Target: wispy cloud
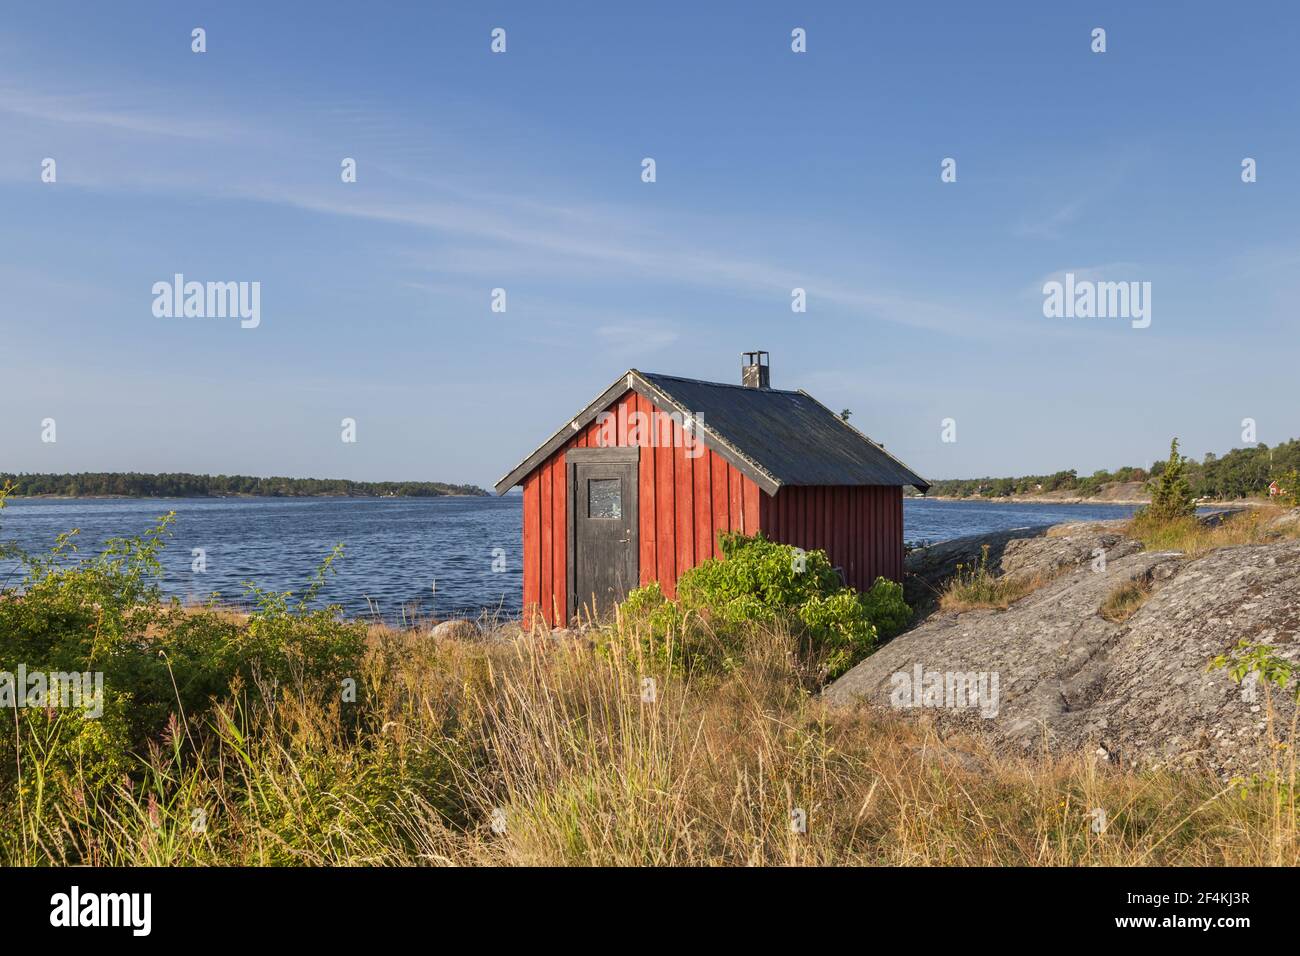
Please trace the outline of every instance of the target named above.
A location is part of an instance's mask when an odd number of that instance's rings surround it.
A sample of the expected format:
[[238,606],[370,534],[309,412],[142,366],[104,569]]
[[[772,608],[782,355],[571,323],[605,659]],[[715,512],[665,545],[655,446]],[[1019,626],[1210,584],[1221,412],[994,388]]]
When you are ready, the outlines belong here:
[[41,122],[81,127],[99,128],[150,137],[175,138],[195,140],[215,140],[228,139],[241,133],[241,127],[224,118],[219,121],[208,118],[197,119],[174,113],[153,112],[120,104],[108,105],[104,96],[47,94],[9,88],[0,88],[0,112]]
[[1013,229],[1013,235],[1023,238],[1060,239],[1066,232],[1068,227],[1077,222],[1088,203],[1087,197],[1078,197],[1043,214],[1032,218],[1023,218]]
[[1101,282],[1106,281],[1126,281],[1143,278],[1144,266],[1138,263],[1125,261],[1061,268],[1043,275],[1021,291],[1021,298],[1042,300],[1044,285],[1049,282],[1064,282],[1067,273],[1072,274],[1076,282],[1081,281]]
[[[88,151],[101,130],[111,130],[137,145],[98,159],[93,170],[78,166],[71,184],[95,190],[240,200],[282,206],[317,215],[343,217],[415,232],[398,238],[414,270],[440,276],[533,274],[591,282],[636,282],[705,289],[752,300],[787,302],[793,287],[806,289],[811,309],[832,309],[851,321],[880,322],[963,338],[986,339],[1025,329],[1022,322],[997,318],[997,311],[955,292],[948,297],[863,283],[858,277],[823,265],[837,250],[796,247],[788,261],[744,254],[747,229],[720,216],[706,221],[692,213],[660,210],[652,215],[642,208],[554,198],[581,187],[567,183],[541,197],[527,192],[485,191],[451,177],[432,177],[400,161],[400,124],[387,116],[371,130],[388,144],[374,168],[363,164],[364,188],[337,183],[337,147],[322,147],[321,136],[294,117],[281,117],[272,105],[236,121],[214,114],[198,118],[169,104],[165,94],[79,97],[1,89],[0,111],[38,123],[57,123],[85,134],[81,146]],[[163,138],[220,141],[200,156],[178,144],[170,150],[158,145]],[[11,178],[30,176],[30,171],[4,166]],[[285,156],[308,157],[309,163],[286,163]],[[320,172],[302,175],[315,162]]]
[[1023,213],[1011,228],[1012,235],[1020,238],[1056,241],[1067,238],[1084,223],[1086,214],[1132,182],[1134,174],[1151,161],[1151,147],[1144,143],[1135,143],[1099,155],[1075,156],[1072,162],[1083,167],[1077,170],[1064,167],[1058,162],[1047,163],[1046,167],[1064,182],[1080,181],[1088,183],[1087,188],[1063,188],[1054,182],[1039,183],[1037,188],[1042,197],[1033,210]]

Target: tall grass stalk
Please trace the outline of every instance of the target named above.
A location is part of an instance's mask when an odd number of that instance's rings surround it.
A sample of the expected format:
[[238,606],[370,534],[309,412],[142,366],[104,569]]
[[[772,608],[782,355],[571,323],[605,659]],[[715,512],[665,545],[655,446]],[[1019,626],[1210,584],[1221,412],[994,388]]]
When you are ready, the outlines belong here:
[[[755,633],[742,666],[723,676],[697,680],[658,670],[615,625],[595,640],[560,641],[537,634],[506,645],[433,642],[416,633],[371,629],[355,715],[301,687],[256,683],[238,688],[189,734],[176,718],[124,779],[97,789],[74,773],[41,780],[38,801],[1,810],[0,859],[10,864],[193,865],[215,864],[414,865],[1170,865],[1298,865],[1294,751],[1278,747],[1278,765],[1256,781],[1227,784],[1207,775],[1104,769],[1087,756],[1060,759],[1000,757],[975,740],[941,740],[925,725],[874,712],[827,712],[810,692],[810,674],[788,634]],[[40,741],[23,738],[24,774],[40,774]],[[806,814],[806,833],[790,826],[794,810]],[[1104,812],[1105,828],[1094,833],[1097,808]]]

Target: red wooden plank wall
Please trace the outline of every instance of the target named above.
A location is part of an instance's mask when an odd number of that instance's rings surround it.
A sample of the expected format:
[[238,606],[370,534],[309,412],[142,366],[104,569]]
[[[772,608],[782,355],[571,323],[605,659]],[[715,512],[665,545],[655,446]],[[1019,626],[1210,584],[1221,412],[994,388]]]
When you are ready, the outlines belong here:
[[785,485],[773,496],[762,495],[761,526],[768,538],[809,550],[826,549],[832,564],[843,569],[847,585],[866,591],[880,575],[901,582],[903,568],[902,489],[898,487],[868,486],[795,487]]
[[537,610],[552,627],[565,622],[567,598],[567,498],[565,454],[571,447],[604,447],[611,436],[617,446],[642,446],[639,469],[639,572],[642,585],[658,579],[666,595],[674,597],[677,577],[688,568],[717,554],[717,533],[734,530],[752,534],[760,529],[760,499],[767,499],[758,486],[710,449],[687,449],[681,425],[656,411],[647,398],[628,391],[610,406],[609,425],[595,420],[524,479],[523,564],[523,597],[526,625]]

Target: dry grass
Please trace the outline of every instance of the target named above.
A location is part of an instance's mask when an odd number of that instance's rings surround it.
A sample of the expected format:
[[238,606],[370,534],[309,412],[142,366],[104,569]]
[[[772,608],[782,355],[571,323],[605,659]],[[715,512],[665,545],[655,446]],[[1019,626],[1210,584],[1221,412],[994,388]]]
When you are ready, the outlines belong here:
[[1111,591],[1099,610],[1101,617],[1113,623],[1121,623],[1127,620],[1143,606],[1151,594],[1152,588],[1150,581],[1145,577],[1137,577],[1121,584]]
[[1005,609],[1015,602],[1039,589],[1059,576],[1039,573],[1031,575],[999,575],[988,567],[989,546],[984,545],[979,562],[972,565],[957,564],[955,574],[946,582],[939,598],[939,607],[945,611],[966,611],[976,609]]
[[[755,634],[741,664],[724,676],[689,681],[638,659],[634,641],[611,640],[602,653],[585,640],[560,641],[539,635],[507,644],[463,644],[376,628],[360,683],[359,722],[340,705],[317,706],[292,688],[244,688],[219,712],[217,738],[204,744],[177,737],[148,757],[150,786],[82,788],[59,799],[60,812],[23,826],[33,837],[18,863],[82,861],[105,864],[760,865],[1299,865],[1297,818],[1290,767],[1271,783],[1229,786],[1207,776],[1131,773],[1096,767],[1091,757],[1054,761],[1001,758],[974,740],[941,740],[926,726],[878,712],[829,712],[818,703],[794,642],[781,633]],[[806,833],[790,826],[794,810],[806,814]],[[1106,828],[1094,833],[1095,809],[1105,811]],[[193,830],[194,810],[206,812],[205,829]],[[653,701],[643,699],[647,676],[655,681]]]
[[1263,543],[1284,538],[1300,538],[1300,523],[1279,526],[1275,521],[1286,513],[1286,509],[1273,505],[1260,505],[1230,516],[1216,524],[1210,524],[1191,516],[1167,522],[1155,522],[1138,515],[1123,528],[1123,533],[1141,541],[1147,550],[1178,551],[1191,556],[1197,556],[1218,548]]
[[1053,576],[1041,574],[996,576],[991,574],[985,578],[959,580],[956,576],[949,581],[940,597],[939,606],[946,611],[965,611],[975,609],[1005,609],[1013,603],[1034,592],[1053,580]]

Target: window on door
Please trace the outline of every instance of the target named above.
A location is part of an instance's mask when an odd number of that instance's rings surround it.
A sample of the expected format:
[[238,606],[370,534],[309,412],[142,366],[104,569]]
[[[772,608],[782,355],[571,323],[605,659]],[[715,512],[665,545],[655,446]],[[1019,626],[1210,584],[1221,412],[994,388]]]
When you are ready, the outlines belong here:
[[621,498],[621,483],[619,478],[588,479],[588,517],[595,518],[620,519],[622,515]]

